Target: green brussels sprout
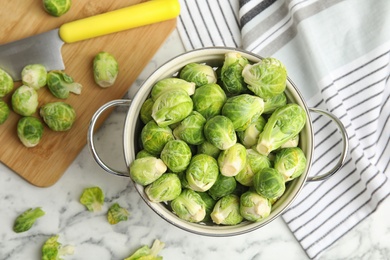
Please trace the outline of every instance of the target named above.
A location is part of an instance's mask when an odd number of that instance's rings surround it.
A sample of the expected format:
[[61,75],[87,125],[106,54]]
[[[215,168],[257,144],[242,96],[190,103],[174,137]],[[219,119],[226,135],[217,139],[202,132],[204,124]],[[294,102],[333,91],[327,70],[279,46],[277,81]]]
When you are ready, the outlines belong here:
[[162,127],[157,125],[157,123],[153,121],[149,121],[143,128],[141,131],[141,141],[144,149],[148,152],[153,155],[159,155],[168,141],[173,140],[174,140],[174,137],[172,131],[168,126]]
[[37,145],[41,141],[44,129],[43,125],[39,119],[31,116],[27,116],[29,117],[23,117],[19,119],[17,126],[17,135],[20,140],[24,146],[29,147],[33,147]]
[[225,150],[233,146],[237,142],[237,138],[233,123],[230,119],[226,117],[221,115],[217,115],[217,116],[210,118],[206,123],[204,127],[204,133],[206,140],[212,144],[216,147],[221,150]]
[[262,99],[256,96],[251,95],[247,94],[243,94],[228,98],[222,109],[222,115],[228,117],[233,123],[235,131],[242,131],[246,129],[253,120],[253,119],[258,117],[263,113],[264,103]]
[[63,15],[68,12],[72,4],[72,1],[70,0],[43,0],[43,6],[45,11],[49,14],[56,17],[59,17]]
[[280,147],[284,143],[290,139],[294,137],[301,131],[305,124],[306,120],[306,114],[304,109],[298,105],[293,103],[291,103],[286,105],[275,110],[270,117],[267,122],[259,136],[258,142],[256,148],[257,151],[262,154],[267,155],[272,151]]
[[46,104],[40,108],[40,115],[48,126],[48,127],[54,131],[66,131],[70,129],[74,123],[76,119],[76,112],[72,106],[64,102],[53,102]]
[[264,197],[268,199],[273,199],[278,198],[284,193],[285,189],[285,181],[283,175],[273,168],[264,168],[254,174],[253,179],[253,186],[257,193]]
[[152,115],[152,110],[154,102],[151,98],[149,98],[145,100],[145,101],[142,105],[140,111],[140,115],[141,121],[145,124],[149,123],[148,122],[153,120]]
[[46,213],[39,207],[34,209],[31,208],[27,210],[17,217],[15,220],[13,228],[14,232],[19,233],[27,231],[32,227],[38,218],[42,217]]
[[194,110],[200,113],[206,119],[213,117],[220,114],[223,106],[227,99],[226,94],[220,86],[216,84],[206,84],[196,89],[194,94],[192,98],[194,105]]
[[278,151],[275,156],[274,168],[283,175],[285,181],[289,181],[300,176],[304,171],[306,167],[306,159],[305,155],[302,150],[298,147],[293,147],[291,148],[285,148]]
[[26,65],[23,69],[21,73],[22,79],[23,84],[33,88],[37,90],[42,87],[46,85],[47,81],[47,71],[44,65],[40,64],[29,64],[31,65]]
[[114,56],[111,54],[107,52],[101,51],[94,57],[93,64],[93,70],[94,80],[96,84],[103,88],[106,88],[112,86],[115,82],[119,72],[119,68],[118,63]]
[[223,65],[221,69],[221,81],[223,82],[222,86],[227,93],[235,95],[240,94],[248,90],[244,81],[242,74],[243,68],[250,62],[244,57],[242,57],[240,53],[234,52],[229,52],[225,54],[225,59]]
[[79,200],[81,204],[85,206],[88,210],[88,211],[95,212],[101,211],[104,203],[104,194],[101,188],[99,187],[89,187],[84,189],[81,195]]
[[182,189],[186,188],[190,188],[190,187],[186,178],[186,173],[185,171],[183,172],[176,173],[180,180]]
[[61,256],[68,255],[72,255],[74,252],[74,247],[69,245],[65,246],[62,246],[62,244],[58,242],[59,235],[55,235],[46,240],[42,247],[42,255],[41,259],[44,260],[62,260]]
[[157,98],[153,105],[152,112],[152,117],[158,125],[162,127],[170,125],[179,122],[188,116],[192,112],[193,108],[193,102],[191,98],[186,91],[180,89],[174,90],[163,93],[159,98]]
[[299,144],[299,134],[297,134],[297,135],[293,137],[281,145],[280,148],[284,148],[297,147]]
[[6,102],[2,101],[1,99],[0,102],[0,125],[4,123],[8,118],[10,113],[10,110]]
[[184,141],[180,140],[172,140],[167,142],[162,151],[160,155],[160,157],[165,164],[171,171],[175,173],[183,171],[187,168],[190,162],[192,155],[191,151],[188,145]]
[[130,172],[130,176],[133,181],[141,185],[145,186],[155,181],[167,171],[167,167],[161,159],[154,157],[143,157],[145,158],[136,159],[131,163],[129,168]]
[[211,217],[210,215],[213,210],[215,205],[217,201],[218,200],[214,200],[207,192],[197,192],[200,196],[205,204],[205,208],[206,214],[204,219],[200,221],[205,222],[212,222]]
[[153,243],[152,247],[150,248],[149,246],[145,245],[136,250],[132,255],[124,259],[125,260],[160,260],[164,259],[160,256],[158,256],[159,252],[164,248],[165,244],[159,240],[157,238]]
[[147,186],[144,190],[149,200],[153,202],[161,202],[170,201],[178,197],[182,190],[181,186],[181,182],[178,176],[174,173],[165,173],[155,181]]
[[284,91],[286,87],[287,73],[285,66],[280,61],[275,58],[270,57],[262,59],[260,62],[252,65],[246,65],[243,70],[242,75],[245,81],[248,85],[248,89],[252,91],[256,95],[266,100],[272,97],[280,94]]
[[107,212],[107,219],[109,223],[109,224],[113,225],[118,223],[122,221],[127,221],[128,219],[129,213],[125,208],[121,207],[118,203],[113,203],[115,204],[111,205]]
[[214,158],[217,159],[221,151],[215,146],[209,142],[207,141],[206,141],[201,144],[197,146],[197,154],[205,154],[209,155]]
[[271,167],[271,163],[270,159],[266,156],[258,153],[255,150],[251,149],[247,149],[246,152],[247,160],[246,167],[235,176],[236,181],[245,186],[252,186],[253,184],[253,178],[254,174],[264,168]]
[[269,200],[263,197],[257,193],[252,191],[248,191],[241,195],[240,200],[240,214],[247,220],[251,221],[256,222],[260,221],[268,216],[271,212],[271,204]]
[[151,93],[151,97],[154,102],[159,96],[160,96],[164,93],[165,93],[172,90],[182,89],[182,90],[186,91],[189,96],[193,95],[195,91],[195,87],[196,87],[194,82],[189,82],[179,78],[166,78],[157,82],[152,88]]
[[0,98],[5,96],[12,91],[14,87],[14,83],[12,77],[5,71],[0,68]]
[[193,190],[189,189],[184,189],[179,196],[175,199],[171,201],[171,207],[173,212],[181,219],[194,223],[202,221],[206,215],[206,205],[202,198],[198,193]]
[[38,96],[37,91],[33,88],[28,86],[22,85],[16,89],[12,96],[12,107],[15,112],[20,115],[25,116],[30,116],[36,112],[38,107]]
[[263,113],[265,114],[269,114],[273,112],[278,108],[283,106],[287,104],[287,98],[285,93],[283,92],[279,94],[264,100],[264,109]]
[[236,132],[239,140],[246,148],[249,148],[254,146],[257,144],[258,138],[264,127],[266,123],[266,121],[263,116],[259,116],[257,117],[253,117],[247,128],[245,130]]
[[154,155],[150,153],[145,150],[143,150],[139,151],[136,155],[136,159],[138,159],[146,157],[154,157]]
[[179,74],[179,78],[180,78],[189,82],[194,82],[198,88],[199,87],[202,86],[206,84],[215,83],[217,82],[217,77],[216,73],[212,67],[208,65],[204,64],[194,63],[190,63],[185,66],[182,69]]
[[213,186],[207,191],[210,196],[215,200],[217,200],[223,197],[232,193],[236,190],[237,183],[234,177],[228,177],[221,174],[219,174],[217,179]]
[[173,134],[176,138],[184,141],[189,144],[195,145],[199,145],[205,141],[203,130],[206,120],[201,114],[195,111],[193,111],[189,116],[182,120],[178,126],[173,130]]
[[52,71],[48,72],[47,77],[47,86],[51,93],[56,97],[62,99],[67,99],[69,96],[70,92],[74,93],[75,94],[81,94],[82,89],[82,85],[76,82],[74,82],[74,79],[70,76],[64,72],[56,70],[57,71]]
[[216,224],[229,225],[236,225],[242,222],[243,218],[240,213],[240,200],[238,196],[233,194],[230,194],[223,197],[219,200],[217,202],[211,214],[212,221]]
[[239,172],[243,170],[246,165],[247,157],[246,153],[246,149],[242,144],[238,143],[235,144],[227,149],[222,151],[219,156],[218,159],[218,164],[220,171],[221,174],[230,177],[237,175]]
[[191,161],[186,171],[186,178],[191,189],[196,191],[203,192],[209,190],[213,186],[217,179],[219,174],[218,164],[216,160],[212,157],[208,155],[204,154],[197,154],[191,158]]

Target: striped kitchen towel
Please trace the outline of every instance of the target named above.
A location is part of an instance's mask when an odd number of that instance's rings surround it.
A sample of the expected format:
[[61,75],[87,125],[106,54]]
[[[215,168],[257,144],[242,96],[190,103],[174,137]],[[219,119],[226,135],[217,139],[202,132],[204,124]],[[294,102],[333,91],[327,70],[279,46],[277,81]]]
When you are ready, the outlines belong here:
[[[384,0],[369,1],[365,0],[225,0],[181,0],[181,14],[178,21],[178,32],[187,50],[211,46],[224,46],[241,48],[258,54],[264,57],[271,56],[278,58],[286,65],[290,77],[302,92],[310,107],[318,107],[326,109],[338,117],[346,127],[349,137],[350,150],[345,164],[340,171],[325,181],[307,183],[291,207],[283,214],[283,218],[309,257],[314,259],[367,216],[374,212],[380,203],[390,195],[390,123],[389,119],[390,113],[390,1]],[[341,137],[336,128],[327,117],[311,114],[315,135],[315,153],[310,176],[322,174],[331,168],[340,155],[341,145]]]

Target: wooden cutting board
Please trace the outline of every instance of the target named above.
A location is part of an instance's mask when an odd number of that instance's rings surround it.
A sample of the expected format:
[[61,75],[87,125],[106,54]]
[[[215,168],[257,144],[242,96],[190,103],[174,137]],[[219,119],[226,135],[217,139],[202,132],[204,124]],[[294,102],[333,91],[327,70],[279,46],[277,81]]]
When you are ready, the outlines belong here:
[[[65,101],[75,108],[77,115],[77,120],[71,129],[66,132],[54,132],[45,126],[43,137],[39,145],[33,148],[25,148],[19,140],[16,133],[16,127],[20,116],[12,112],[7,121],[0,126],[0,161],[30,183],[40,187],[47,187],[55,183],[61,177],[72,162],[86,144],[86,137],[90,119],[97,109],[110,100],[122,98],[159,48],[176,26],[176,19],[167,21],[76,43],[66,44],[62,47],[62,54],[65,65],[65,72],[84,86],[81,95],[72,95]],[[53,17],[44,12],[41,1],[31,0],[14,0],[10,1],[2,1],[0,12],[0,44],[6,43],[56,28],[66,22],[114,10],[142,2],[138,0],[117,0],[113,1],[99,0],[82,0],[74,1],[70,10],[64,15],[60,17]],[[107,51],[116,57],[119,64],[120,70],[115,85],[104,90],[94,83],[92,68],[92,60],[99,51]],[[48,102],[58,101],[46,87],[38,91],[40,106]],[[109,114],[104,113],[97,124],[98,128]],[[11,108],[11,93],[4,98]],[[14,87],[21,86],[20,82],[16,82]],[[34,116],[39,117],[38,113]]]

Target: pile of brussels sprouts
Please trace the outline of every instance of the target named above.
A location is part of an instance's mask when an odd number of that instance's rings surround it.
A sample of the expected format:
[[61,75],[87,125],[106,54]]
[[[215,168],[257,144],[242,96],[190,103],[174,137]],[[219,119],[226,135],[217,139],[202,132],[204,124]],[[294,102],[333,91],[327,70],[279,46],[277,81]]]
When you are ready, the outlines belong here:
[[141,147],[130,167],[130,177],[137,183],[144,186],[145,193],[150,201],[158,203],[163,201],[180,218],[189,222],[224,225],[235,225],[245,220],[256,222],[266,218],[270,213],[274,202],[284,194],[286,187],[286,183],[301,175],[306,168],[306,159],[304,153],[299,146],[299,134],[306,122],[306,111],[295,103],[289,103],[285,94],[287,75],[285,67],[280,61],[272,57],[263,59],[257,63],[252,63],[237,52],[232,51],[227,53],[220,67],[214,67],[201,63],[189,63],[179,71],[178,76],[160,80],[152,88],[150,96],[143,104],[140,111],[140,117],[144,125],[140,134]]

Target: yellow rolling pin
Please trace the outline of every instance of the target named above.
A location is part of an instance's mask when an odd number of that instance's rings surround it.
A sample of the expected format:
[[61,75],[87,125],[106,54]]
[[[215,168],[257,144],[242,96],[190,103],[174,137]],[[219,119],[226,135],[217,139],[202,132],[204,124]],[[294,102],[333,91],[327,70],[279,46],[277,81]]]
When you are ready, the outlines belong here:
[[149,1],[109,12],[63,24],[59,29],[59,33],[60,37],[64,42],[69,43],[80,41],[100,36],[122,31],[171,19],[177,17],[180,13],[180,6],[178,0],[149,0]]

